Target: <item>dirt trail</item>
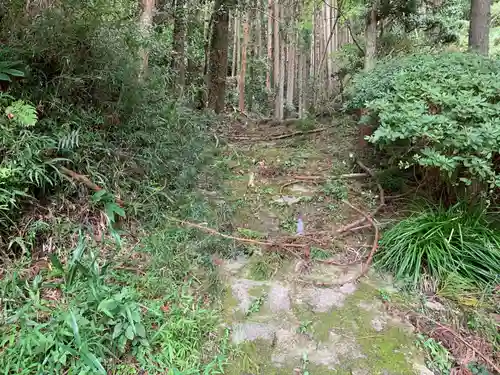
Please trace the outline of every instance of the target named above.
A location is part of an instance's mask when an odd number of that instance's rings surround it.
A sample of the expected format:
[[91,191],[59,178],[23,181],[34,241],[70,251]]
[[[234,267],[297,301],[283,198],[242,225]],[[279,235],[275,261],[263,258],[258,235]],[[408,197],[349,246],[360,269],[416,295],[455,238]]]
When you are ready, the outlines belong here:
[[[369,250],[372,239],[370,228],[342,238],[328,238],[329,233],[358,218],[360,214],[342,204],[343,198],[368,211],[377,206],[378,201],[376,185],[369,179],[338,180],[331,177],[346,173],[358,172],[353,161],[355,138],[346,124],[327,124],[331,130],[265,142],[241,142],[241,138],[267,138],[271,133],[282,134],[298,129],[258,127],[240,129],[238,142],[229,142],[224,153],[228,171],[225,196],[217,198],[231,202],[236,211],[233,227],[243,237],[266,240],[295,233],[298,214],[302,215],[306,232],[317,231],[326,235],[316,237],[310,248],[312,262],[306,265],[302,260],[285,254],[269,253],[255,246],[251,255],[240,255],[224,263],[221,267],[227,290],[224,306],[225,324],[231,331],[231,340],[240,349],[228,368],[229,374],[239,375],[250,374],[327,374],[376,375],[433,374],[424,366],[423,354],[416,348],[412,326],[386,312],[384,300],[397,297],[397,292],[388,278],[377,274],[372,270],[358,282],[351,282],[360,271],[360,265],[336,266],[320,263],[321,259],[327,258],[346,263],[362,259]],[[316,181],[311,179],[283,186],[300,176],[322,176]],[[338,286],[324,287],[318,286],[334,282]]]

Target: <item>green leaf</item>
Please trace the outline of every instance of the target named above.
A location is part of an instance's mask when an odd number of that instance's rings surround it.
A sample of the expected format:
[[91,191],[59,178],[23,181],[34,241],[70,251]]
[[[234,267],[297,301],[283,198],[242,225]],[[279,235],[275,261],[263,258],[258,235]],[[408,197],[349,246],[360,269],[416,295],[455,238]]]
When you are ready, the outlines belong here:
[[135,325],[135,329],[137,333],[137,335],[143,338],[147,337],[146,336],[146,333],[144,325],[140,323],[136,323]]
[[8,68],[10,69],[3,69],[2,72],[3,73],[7,74],[11,76],[19,77],[23,77],[25,76],[24,72],[21,71],[16,69]]
[[101,311],[109,317],[112,318],[114,317],[113,310],[115,310],[118,306],[117,302],[111,299],[107,299],[109,300],[104,300],[100,303],[98,307],[98,311]]
[[85,364],[89,367],[94,370],[99,374],[102,375],[107,375],[106,371],[96,356],[86,349],[85,350],[81,350],[81,357]]
[[4,73],[1,73],[0,71],[0,81],[6,81],[11,82],[11,80],[10,76]]
[[103,189],[96,192],[92,195],[92,198],[94,202],[99,202],[102,198],[108,194],[109,193],[105,190]]
[[50,260],[52,265],[59,271],[63,273],[64,273],[64,268],[58,257],[55,253],[51,253],[53,254],[50,254]]
[[113,339],[115,339],[121,335],[123,331],[123,323],[119,323],[115,325],[114,328],[112,336]]
[[136,308],[131,308],[131,315],[133,322],[140,322],[141,319],[139,310]]
[[133,340],[135,336],[134,331],[134,327],[132,325],[128,325],[126,331],[125,330],[125,335],[129,340]]
[[81,340],[79,332],[79,328],[78,326],[76,317],[73,311],[70,310],[69,315],[69,322],[73,332],[74,340],[75,338],[75,342],[79,347],[81,344]]

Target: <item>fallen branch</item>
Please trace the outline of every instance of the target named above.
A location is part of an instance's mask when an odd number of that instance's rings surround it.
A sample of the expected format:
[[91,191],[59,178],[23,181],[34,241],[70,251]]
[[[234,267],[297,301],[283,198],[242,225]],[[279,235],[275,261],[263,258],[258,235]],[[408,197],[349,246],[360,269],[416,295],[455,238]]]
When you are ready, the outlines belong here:
[[[374,209],[369,216],[372,218],[385,206],[385,196],[384,191],[382,187],[379,182],[376,182],[379,192],[379,196],[380,204]],[[337,230],[337,233],[340,234],[350,230],[363,224],[367,220],[367,216],[365,216]],[[357,159],[357,164],[368,173],[371,177],[375,178],[375,175],[372,170],[367,167],[361,162]]]
[[377,250],[378,246],[379,236],[379,229],[377,225],[372,218],[372,217],[361,210],[354,206],[348,201],[344,201],[348,206],[359,213],[364,216],[365,220],[369,222],[374,229],[375,232],[371,250],[366,261],[363,266],[360,274],[356,278],[356,280],[364,276],[368,270],[371,264],[374,255]]
[[[374,255],[378,247],[379,233],[379,229],[377,225],[373,219],[367,214],[361,210],[354,206],[346,200],[342,201],[351,208],[364,216],[364,220],[368,221],[370,225],[374,228],[375,232],[373,242],[371,246],[371,250],[368,256],[366,261],[363,265],[359,274],[348,280],[341,283],[336,282],[328,283],[323,283],[313,282],[314,286],[325,287],[330,287],[338,285],[343,285],[349,283],[358,281],[362,277],[366,274],[371,264]],[[341,266],[348,266],[353,265],[358,263],[358,261],[347,263],[341,263],[337,261],[330,259],[324,260],[318,260],[318,262],[325,264]]]
[[[67,176],[72,178],[74,180],[81,183],[90,189],[96,192],[103,190],[104,189],[94,183],[87,177],[83,175],[77,173],[67,168],[61,166],[59,169],[63,174]],[[116,197],[115,198],[116,202],[121,206],[123,206],[124,202],[120,199]]]
[[307,131],[298,131],[290,133],[272,136],[266,137],[250,137],[240,136],[230,137],[234,140],[238,140],[259,141],[266,141],[283,139],[292,137],[296,136],[309,134],[321,132],[326,130],[330,128],[320,128],[316,129]]
[[346,174],[335,176],[333,176],[326,178],[322,176],[309,176],[295,175],[293,176],[295,179],[281,185],[280,190],[280,195],[284,188],[291,185],[305,181],[317,184],[328,179],[334,180],[339,179],[350,179],[361,178],[369,176],[368,174],[364,173],[349,173],[351,174]]
[[289,251],[293,248],[303,249],[307,247],[307,244],[285,243],[277,240],[273,241],[264,241],[234,236],[222,233],[214,229],[200,224],[178,219],[170,217],[169,219],[176,222],[189,227],[196,228],[207,233],[224,238],[229,239],[240,242],[263,246],[264,247],[279,247]]
[[419,314],[413,314],[428,321],[449,332],[456,338],[460,341],[475,353],[476,353],[492,368],[500,375],[500,367],[493,362],[488,356],[484,354],[464,339],[461,335],[451,328],[442,324],[431,318],[427,316]]

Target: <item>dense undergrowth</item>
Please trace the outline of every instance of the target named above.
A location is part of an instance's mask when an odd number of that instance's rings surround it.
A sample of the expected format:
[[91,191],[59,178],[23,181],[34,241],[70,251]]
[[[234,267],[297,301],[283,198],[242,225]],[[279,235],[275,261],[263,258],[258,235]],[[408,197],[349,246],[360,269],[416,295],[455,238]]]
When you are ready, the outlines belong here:
[[[2,262],[0,277],[0,373],[88,374],[107,373],[133,374],[142,369],[148,373],[218,373],[227,356],[226,335],[220,334],[216,292],[221,288],[209,255],[216,251],[232,250],[228,243],[202,237],[169,221],[170,216],[217,223],[224,212],[217,212],[193,191],[198,176],[212,156],[211,115],[191,109],[184,98],[172,97],[169,92],[171,77],[168,66],[156,64],[167,51],[160,49],[168,35],[151,48],[151,68],[148,76],[140,80],[137,48],[144,43],[137,33],[136,25],[124,20],[135,8],[106,8],[102,2],[90,3],[75,1],[41,11],[35,9],[36,17],[19,18],[13,5],[7,17],[23,19],[23,23],[2,22],[0,60],[3,64],[0,125],[0,223]],[[103,190],[89,188],[88,180]]]

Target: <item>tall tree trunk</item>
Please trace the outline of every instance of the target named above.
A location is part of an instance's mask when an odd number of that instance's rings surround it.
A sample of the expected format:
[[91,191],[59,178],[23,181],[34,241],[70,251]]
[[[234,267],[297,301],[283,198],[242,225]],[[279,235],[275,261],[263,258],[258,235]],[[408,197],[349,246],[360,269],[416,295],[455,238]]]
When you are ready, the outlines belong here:
[[489,52],[489,33],[491,18],[491,0],[471,0],[470,16],[469,35],[468,44],[470,50],[487,56]]
[[174,72],[176,85],[181,91],[185,84],[185,49],[186,27],[185,0],[175,0],[175,12],[173,36],[173,56],[171,64],[172,71]]
[[237,69],[239,61],[239,39],[240,37],[239,32],[240,28],[239,19],[236,13],[233,18],[234,18],[233,29],[233,44],[232,65],[231,74],[234,78],[235,77],[237,73]]
[[[278,119],[283,121],[284,115],[284,97],[285,75],[285,44],[283,40],[281,40],[280,45],[279,58],[280,62],[279,75],[279,83],[277,107],[279,109],[278,114]],[[283,10],[281,8],[281,13]]]
[[[152,26],[154,9],[155,5],[155,0],[142,0],[142,12],[140,16],[139,25],[140,31],[143,39],[147,39],[150,35]],[[142,80],[146,74],[148,68],[148,64],[149,52],[145,47],[141,47],[139,53],[141,61],[140,63],[139,80]]]
[[278,1],[279,0],[275,0],[274,4],[273,35],[274,42],[273,51],[273,61],[274,59],[273,68],[274,97],[274,107],[275,109],[274,114],[276,119],[281,119],[280,113],[283,107],[283,103],[280,99],[279,92],[281,71],[280,70],[281,65],[280,64],[281,51],[280,50],[280,32],[279,27],[280,11],[280,7]]
[[[287,48],[287,67],[286,71],[287,75],[286,96],[286,103],[289,108],[293,108],[294,104],[294,80],[296,72],[295,65],[295,47],[296,45],[295,32],[292,31],[293,35],[289,35],[289,42]],[[290,22],[294,22],[293,18]]]
[[216,0],[214,6],[214,22],[210,46],[207,89],[208,93],[208,107],[219,113],[224,110],[225,98],[226,81],[228,58],[228,46],[229,40],[228,36],[229,16],[229,6],[231,5],[228,0]]
[[243,40],[241,52],[241,66],[239,82],[239,110],[244,113],[245,109],[245,80],[247,60],[247,49],[249,38],[249,29],[248,16],[246,13],[244,16],[245,18],[243,24]]
[[365,54],[364,70],[367,71],[371,70],[375,65],[376,52],[377,44],[377,18],[378,0],[373,0],[371,8],[366,18],[365,39],[366,43]]
[[306,58],[305,53],[302,52],[304,51],[299,50],[298,59],[298,106],[299,118],[303,118],[304,116],[304,79],[305,75],[304,72],[306,69],[304,61]]
[[271,92],[271,73],[273,69],[271,67],[273,63],[273,17],[274,13],[273,8],[273,0],[269,0],[268,5],[268,12],[267,35],[267,60],[266,83],[266,87],[269,93]]
[[257,11],[258,13],[258,17],[256,25],[256,31],[257,50],[257,54],[256,54],[260,59],[263,55],[263,51],[264,29],[264,14],[263,10],[264,8],[261,0],[257,0],[256,3],[258,7]]

